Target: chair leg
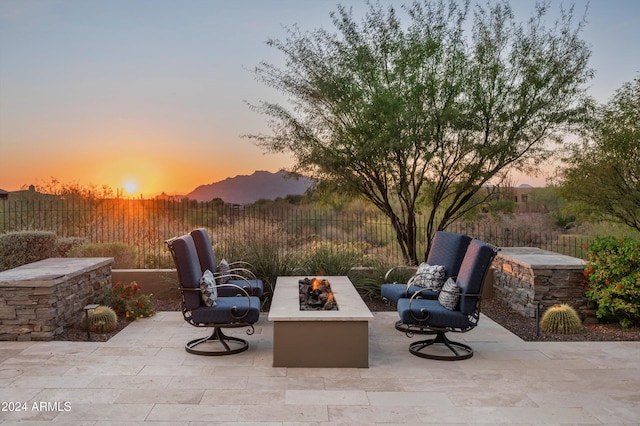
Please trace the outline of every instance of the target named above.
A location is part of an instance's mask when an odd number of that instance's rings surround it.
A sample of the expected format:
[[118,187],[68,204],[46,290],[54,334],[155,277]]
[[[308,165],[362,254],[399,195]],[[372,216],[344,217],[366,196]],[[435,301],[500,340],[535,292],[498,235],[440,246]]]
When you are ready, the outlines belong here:
[[[443,331],[438,331],[435,338],[431,339],[413,342],[409,346],[410,353],[416,356],[429,359],[451,361],[462,360],[470,358],[473,356],[473,350],[470,346],[457,342],[449,340]],[[422,350],[436,344],[443,344],[455,355],[443,355],[431,353]]]
[[[220,327],[214,327],[212,334],[208,337],[196,339],[189,342],[185,345],[185,350],[190,353],[199,355],[216,356],[221,356],[235,354],[242,352],[248,349],[248,343],[246,340],[231,336],[225,335]],[[203,344],[205,345],[198,349],[197,346]],[[207,345],[207,349],[203,348]]]

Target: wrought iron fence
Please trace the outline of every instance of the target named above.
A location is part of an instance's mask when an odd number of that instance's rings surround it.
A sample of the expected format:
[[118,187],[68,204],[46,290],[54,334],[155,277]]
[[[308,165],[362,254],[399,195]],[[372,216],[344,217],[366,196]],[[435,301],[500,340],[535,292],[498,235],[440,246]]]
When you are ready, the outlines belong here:
[[[362,250],[363,254],[380,258],[391,264],[402,263],[402,255],[390,222],[383,214],[373,211],[350,212],[290,206],[275,208],[251,207],[185,200],[180,201],[161,199],[114,199],[92,200],[50,197],[32,200],[0,200],[0,233],[24,230],[39,230],[52,231],[61,237],[81,237],[92,243],[121,242],[137,248],[137,268],[161,268],[173,265],[163,242],[167,239],[185,233],[196,227],[207,227],[216,242],[216,251],[223,254],[240,245],[259,241],[287,250],[312,250],[320,244],[332,250],[346,245]],[[537,247],[577,257],[584,257],[584,247],[591,242],[585,237],[553,232],[539,232],[534,229],[514,229],[498,225],[475,222],[454,224],[446,230],[468,234],[500,247],[521,246]],[[425,249],[426,217],[418,216],[418,252]]]

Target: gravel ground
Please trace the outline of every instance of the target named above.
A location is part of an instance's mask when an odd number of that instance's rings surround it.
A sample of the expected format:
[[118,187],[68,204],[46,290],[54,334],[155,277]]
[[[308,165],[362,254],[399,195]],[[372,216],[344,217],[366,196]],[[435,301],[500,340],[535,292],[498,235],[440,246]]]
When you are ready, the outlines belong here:
[[541,331],[536,336],[536,322],[535,318],[526,318],[496,299],[482,301],[482,312],[490,318],[521,338],[526,341],[640,341],[640,327],[637,327],[625,330],[618,324],[595,324],[583,325],[581,331],[575,334],[567,335],[548,333]]
[[[482,301],[482,313],[526,341],[640,341],[640,327],[624,330],[617,324],[606,324],[584,325],[579,333],[571,335],[565,335],[541,332],[536,336],[536,323],[535,319],[526,318],[496,299]],[[87,341],[87,332],[76,328],[72,328],[57,336],[55,340],[70,341]],[[379,297],[364,297],[364,301],[372,312],[395,311],[395,306],[386,305]],[[180,311],[180,300],[154,300],[157,311]],[[106,341],[131,322],[127,320],[119,319],[118,329],[112,333],[98,334],[92,333],[91,341]]]

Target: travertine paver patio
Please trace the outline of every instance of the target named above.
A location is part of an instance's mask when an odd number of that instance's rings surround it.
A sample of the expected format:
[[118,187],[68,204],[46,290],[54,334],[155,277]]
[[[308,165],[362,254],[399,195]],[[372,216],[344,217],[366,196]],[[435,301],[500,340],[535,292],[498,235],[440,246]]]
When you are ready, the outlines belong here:
[[534,424],[636,424],[640,421],[640,342],[526,343],[484,316],[475,330],[457,337],[471,343],[477,353],[469,360],[449,363],[422,359],[410,355],[407,349],[410,339],[393,329],[396,313],[376,313],[370,324],[370,368],[322,369],[272,368],[272,325],[263,317],[258,324],[247,352],[229,357],[203,357],[186,353],[183,348],[185,342],[207,331],[186,325],[179,312],[160,312],[155,317],[136,321],[106,343],[82,342],[0,342],[0,398],[3,409],[9,409],[9,403],[25,402],[26,412],[0,411],[0,421],[7,424],[29,419],[32,425],[52,421],[62,424],[119,425],[162,422],[179,425],[196,424],[369,424],[408,424],[429,423],[486,424],[509,423]]

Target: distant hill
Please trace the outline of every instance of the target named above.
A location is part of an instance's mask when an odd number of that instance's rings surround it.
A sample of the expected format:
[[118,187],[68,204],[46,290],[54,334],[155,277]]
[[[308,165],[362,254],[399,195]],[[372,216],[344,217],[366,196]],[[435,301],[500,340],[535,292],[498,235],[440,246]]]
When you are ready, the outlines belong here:
[[240,175],[209,184],[200,186],[185,196],[190,199],[201,201],[209,201],[215,198],[220,198],[228,203],[239,204],[250,204],[260,199],[267,199],[271,200],[289,195],[302,195],[314,182],[310,179],[305,177],[295,178],[289,177],[285,171],[274,173],[266,171],[257,171],[250,175]]

